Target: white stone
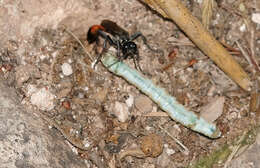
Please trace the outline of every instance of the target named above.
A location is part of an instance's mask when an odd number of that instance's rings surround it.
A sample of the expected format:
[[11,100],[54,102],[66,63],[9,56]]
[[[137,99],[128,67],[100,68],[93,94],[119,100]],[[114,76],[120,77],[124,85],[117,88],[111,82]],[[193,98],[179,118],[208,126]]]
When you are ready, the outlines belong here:
[[56,58],[59,53],[60,52],[56,51],[52,53],[53,58]]
[[244,24],[243,23],[240,27],[240,31],[243,32],[247,31],[246,30],[246,25]]
[[27,87],[27,94],[25,95],[30,96],[37,91],[37,89],[35,85],[29,84]]
[[65,77],[64,76],[63,74],[59,74],[59,75],[61,79]]
[[91,144],[87,138],[86,137],[83,141],[84,147],[88,148]]
[[166,155],[171,155],[175,153],[175,150],[174,150],[168,147],[170,146],[168,144],[164,144],[165,152],[168,154]]
[[68,63],[63,63],[61,67],[62,71],[62,73],[66,76],[68,76],[72,74],[73,72],[71,65]]
[[128,100],[127,98],[126,103],[128,107],[132,107],[132,106],[134,102],[134,97],[131,95],[129,95]]
[[258,24],[260,24],[260,13],[253,13],[252,16],[252,21]]
[[47,58],[47,55],[41,54],[40,57],[41,60],[43,60]]
[[114,114],[118,119],[120,122],[124,122],[127,121],[128,117],[128,108],[126,104],[125,103],[115,102],[114,109]]
[[85,95],[83,94],[85,93],[80,93],[82,92],[78,93],[78,98],[83,99]]
[[72,59],[68,59],[68,62],[71,63],[74,61]]
[[53,101],[55,97],[52,93],[45,88],[42,88],[38,90],[33,93],[30,100],[33,105],[36,105],[39,109],[48,111],[53,109],[54,107],[54,103]]
[[174,150],[170,148],[166,148],[166,153],[169,155],[171,155],[175,153],[175,150]]
[[152,128],[153,127],[147,126],[146,125],[145,130],[150,131]]

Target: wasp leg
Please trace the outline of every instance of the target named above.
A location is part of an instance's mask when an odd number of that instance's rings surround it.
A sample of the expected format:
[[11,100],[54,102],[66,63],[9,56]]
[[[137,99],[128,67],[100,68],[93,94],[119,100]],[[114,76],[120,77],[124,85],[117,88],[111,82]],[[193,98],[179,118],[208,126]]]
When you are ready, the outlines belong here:
[[116,43],[117,53],[117,57],[119,59],[107,67],[109,68],[115,64],[122,61],[123,60],[123,56],[122,58],[120,54],[121,52],[121,45],[119,40],[117,40]]
[[117,40],[117,56],[119,60],[120,58],[120,53],[121,47],[120,46],[120,42],[121,41]]
[[139,69],[140,72],[144,72],[143,71],[139,63],[140,62],[140,58],[139,53],[138,51],[136,54],[132,56],[134,64],[136,69]]
[[132,41],[140,37],[141,37],[143,42],[147,47],[148,49],[152,51],[157,53],[161,53],[162,56],[164,54],[162,50],[158,49],[155,49],[151,47],[148,43],[146,37],[140,32],[138,32],[134,34],[130,37],[130,41]]
[[94,64],[94,69],[96,65],[97,64],[99,63],[104,52],[106,52],[107,48],[107,43],[109,43],[111,45],[117,45],[115,41],[108,35],[102,31],[99,31],[100,36],[104,38],[105,40],[103,44],[103,48],[96,61]]
[[[109,68],[117,63],[122,61],[123,59],[124,58],[120,56],[120,48],[117,50],[117,59],[118,57],[117,61],[116,61],[107,67]],[[118,43],[120,47],[119,41],[118,42]]]

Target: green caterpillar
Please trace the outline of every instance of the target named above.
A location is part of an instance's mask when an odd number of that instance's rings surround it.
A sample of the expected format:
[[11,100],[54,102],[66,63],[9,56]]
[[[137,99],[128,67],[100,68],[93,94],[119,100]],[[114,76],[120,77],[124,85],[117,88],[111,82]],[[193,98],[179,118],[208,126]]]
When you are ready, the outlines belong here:
[[174,120],[195,131],[207,136],[211,138],[217,138],[221,136],[221,133],[215,125],[206,121],[206,120],[198,116],[193,112],[189,111],[182,105],[177,102],[175,98],[171,96],[162,88],[157,86],[150,80],[144,77],[141,73],[136,70],[131,68],[124,63],[119,61],[114,57],[112,53],[107,52],[102,58],[102,62],[107,69],[113,73],[117,75],[122,77],[130,83],[134,85],[153,100],[153,101],[159,105],[161,109],[168,113],[170,117]]

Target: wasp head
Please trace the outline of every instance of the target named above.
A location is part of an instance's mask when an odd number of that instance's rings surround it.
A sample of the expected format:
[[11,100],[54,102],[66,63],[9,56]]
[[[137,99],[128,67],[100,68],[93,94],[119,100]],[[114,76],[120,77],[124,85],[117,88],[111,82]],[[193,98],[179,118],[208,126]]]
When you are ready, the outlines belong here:
[[137,46],[134,42],[130,41],[126,41],[128,42],[124,42],[122,46],[122,51],[124,59],[125,59],[129,56],[131,55],[135,55],[138,54]]

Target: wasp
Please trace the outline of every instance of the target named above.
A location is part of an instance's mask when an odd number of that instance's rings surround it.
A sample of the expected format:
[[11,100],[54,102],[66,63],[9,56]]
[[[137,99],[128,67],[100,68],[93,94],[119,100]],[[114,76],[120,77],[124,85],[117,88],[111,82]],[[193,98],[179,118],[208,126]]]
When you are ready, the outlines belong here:
[[[103,48],[100,55],[98,56],[97,61],[96,61],[94,66],[99,62],[100,62],[102,55],[107,49],[107,44],[114,47],[117,51],[118,62],[126,59],[129,58],[133,59],[134,64],[136,69],[142,70],[139,64],[140,57],[136,43],[134,42],[138,37],[142,38],[143,42],[147,47],[149,49],[154,52],[158,52],[162,53],[162,51],[157,49],[152,48],[148,45],[146,37],[140,32],[135,33],[131,36],[126,30],[122,28],[114,22],[109,20],[103,20],[100,25],[94,25],[89,28],[87,35],[87,40],[89,44],[99,41],[99,37],[102,37],[104,39]],[[116,62],[111,65],[111,66],[116,63]]]

